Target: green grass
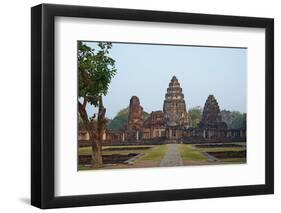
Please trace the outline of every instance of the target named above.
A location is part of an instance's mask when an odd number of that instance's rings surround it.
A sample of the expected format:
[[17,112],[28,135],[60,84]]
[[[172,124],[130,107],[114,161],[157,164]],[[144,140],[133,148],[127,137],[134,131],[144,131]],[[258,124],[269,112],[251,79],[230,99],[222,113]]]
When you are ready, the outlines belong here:
[[239,147],[219,147],[215,148],[194,148],[197,150],[201,152],[218,152],[233,151],[240,151],[245,150],[245,148]]
[[[135,146],[131,145],[132,146],[103,146],[103,151],[102,153],[106,155],[115,154],[141,153],[143,154],[135,161],[133,165],[116,165],[111,168],[131,168],[136,167],[134,168],[149,167],[157,167],[161,161],[164,157],[170,145],[169,143],[164,145],[139,145]],[[207,157],[202,153],[207,152],[215,152],[232,151],[236,151],[245,150],[245,147],[225,147],[203,148],[198,148],[194,145],[188,144],[180,144],[179,147],[180,154],[185,165],[190,165],[213,164],[216,162],[209,162]],[[232,159],[230,158],[228,159],[220,159],[218,163],[245,163],[247,159],[243,158]],[[78,149],[79,155],[90,155],[92,151],[90,147],[82,147]],[[109,148],[130,148],[130,150],[105,150]],[[86,166],[79,165],[79,170],[86,170],[93,169]],[[139,147],[150,147],[150,149],[133,149]],[[246,144],[244,143],[238,143],[241,144]]]
[[78,154],[81,155],[91,155],[92,150],[91,147],[80,147],[78,151]]
[[112,148],[132,148],[147,147],[152,147],[155,145],[128,145],[130,146],[126,145],[126,146],[119,145],[117,146],[103,146],[103,149]]
[[83,171],[90,170],[93,168],[90,166],[79,165],[78,167],[78,171]]
[[207,161],[207,157],[206,157],[199,151],[194,146],[186,144],[181,144],[180,147],[180,153],[183,160],[190,161]]
[[[202,153],[207,152],[215,152],[234,151],[240,151],[245,150],[245,148],[239,147],[227,147],[207,148],[198,148],[192,145],[185,144],[181,144],[180,147],[180,152],[181,156],[184,161],[191,161],[196,162],[194,161],[201,162],[207,162],[208,160],[208,158]],[[246,161],[246,159],[244,158],[238,158],[236,159],[231,158],[227,159],[220,159],[220,162],[240,162],[242,163]]]
[[247,145],[247,143],[245,142],[231,142],[234,144],[243,145]]
[[154,147],[146,151],[145,150],[145,154],[138,160],[144,161],[146,160],[153,161],[158,161],[160,162],[163,158],[165,155],[169,145],[155,145]]
[[[194,147],[194,149],[198,150],[196,151],[205,152],[220,152],[235,151],[242,151],[246,149],[246,147],[216,147],[210,148],[212,147],[204,148],[200,148]],[[244,145],[247,143],[243,142],[245,143],[241,142],[236,142],[238,143],[231,143],[234,144]]]
[[[103,150],[102,153],[107,155],[112,154],[126,154],[135,152],[136,153],[143,153],[148,151],[150,149],[145,150],[135,149],[133,148],[144,147],[155,147],[151,145],[148,145],[150,146],[144,145],[142,146],[103,146]],[[91,155],[92,151],[91,147],[80,147],[78,153],[80,155]],[[108,148],[130,148],[130,150],[113,150],[107,151]]]
[[[142,153],[143,155],[141,156],[135,161],[133,165],[124,165],[126,164],[115,165],[111,168],[131,168],[136,167],[134,168],[143,167],[152,167],[159,166],[159,164],[165,155],[168,149],[169,145],[145,145],[141,146],[105,146],[103,147],[103,151],[102,153],[107,155],[114,154],[119,154],[138,153]],[[91,147],[83,147],[79,148],[79,155],[87,155],[91,154]],[[113,147],[120,148],[125,148],[129,147],[131,149],[122,151],[118,150],[106,151],[107,148],[115,148]],[[86,167],[88,166],[79,165],[79,170],[88,170],[93,168]],[[133,149],[137,147],[152,147],[149,149],[142,149],[144,150],[137,149]]]

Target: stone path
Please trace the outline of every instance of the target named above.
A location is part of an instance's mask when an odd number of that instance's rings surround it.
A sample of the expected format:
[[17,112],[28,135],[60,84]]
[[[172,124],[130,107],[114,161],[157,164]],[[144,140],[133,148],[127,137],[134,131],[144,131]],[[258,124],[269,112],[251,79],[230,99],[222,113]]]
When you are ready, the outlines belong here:
[[165,156],[164,157],[160,163],[160,166],[182,166],[183,164],[182,159],[180,155],[179,148],[179,144],[170,144]]

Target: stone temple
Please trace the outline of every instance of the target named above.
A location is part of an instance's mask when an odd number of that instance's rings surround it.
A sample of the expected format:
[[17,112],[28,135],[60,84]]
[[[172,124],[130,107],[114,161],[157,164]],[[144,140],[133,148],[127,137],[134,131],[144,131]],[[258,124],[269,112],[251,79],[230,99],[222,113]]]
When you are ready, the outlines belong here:
[[137,96],[133,96],[130,100],[129,108],[129,112],[127,128],[127,133],[128,137],[126,137],[130,140],[139,140],[140,138],[140,133],[141,133],[143,128],[144,118],[143,108],[140,104],[139,98]]
[[176,126],[187,127],[191,126],[191,120],[189,115],[186,109],[186,106],[183,93],[177,78],[174,75],[170,82],[166,93],[163,108],[164,116],[166,123],[166,125],[171,127]]
[[246,141],[246,129],[229,129],[226,123],[221,120],[219,105],[214,95],[209,95],[205,103],[201,119],[197,127],[193,128],[184,97],[183,91],[177,78],[173,75],[166,92],[162,110],[152,111],[147,119],[144,118],[144,111],[138,96],[132,96],[129,103],[129,112],[127,125],[123,128],[117,131],[106,130],[104,144],[111,145],[156,144],[175,143],[193,143],[239,141]]
[[199,127],[202,128],[208,128],[223,129],[227,129],[227,126],[225,122],[222,122],[222,119],[220,115],[220,109],[217,101],[213,95],[209,95],[205,103],[201,120],[199,124]]

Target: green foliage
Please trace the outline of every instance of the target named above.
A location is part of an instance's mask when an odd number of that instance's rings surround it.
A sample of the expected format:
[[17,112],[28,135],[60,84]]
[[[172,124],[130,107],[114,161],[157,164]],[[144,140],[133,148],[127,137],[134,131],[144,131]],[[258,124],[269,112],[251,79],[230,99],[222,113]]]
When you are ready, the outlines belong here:
[[129,107],[125,108],[119,111],[112,121],[109,123],[108,124],[108,129],[113,130],[118,130],[124,128],[124,127],[127,123],[128,121]]
[[194,107],[190,109],[188,110],[190,111],[188,111],[191,118],[192,123],[192,127],[194,128],[198,127],[198,125],[201,119],[202,113],[202,108],[199,106],[195,106],[197,107]]
[[144,112],[144,120],[146,120],[150,115],[150,114],[144,111],[143,114]]
[[112,47],[112,44],[108,42],[99,42],[97,50],[93,49],[89,47],[85,44],[79,40],[78,45],[78,64],[79,86],[79,97],[87,100],[91,105],[98,106],[98,101],[99,96],[107,94],[110,82],[116,73],[115,64],[115,60],[114,60],[108,56],[109,51]]
[[[127,125],[129,112],[129,107],[126,107],[118,112],[116,116],[114,117],[112,121],[108,123],[108,129],[113,130],[119,130],[123,128]],[[144,119],[147,119],[150,115],[149,113],[145,112],[144,113]]]
[[246,127],[246,113],[241,113],[237,111],[222,110],[221,113],[222,120],[227,123],[228,128],[235,129],[245,129]]

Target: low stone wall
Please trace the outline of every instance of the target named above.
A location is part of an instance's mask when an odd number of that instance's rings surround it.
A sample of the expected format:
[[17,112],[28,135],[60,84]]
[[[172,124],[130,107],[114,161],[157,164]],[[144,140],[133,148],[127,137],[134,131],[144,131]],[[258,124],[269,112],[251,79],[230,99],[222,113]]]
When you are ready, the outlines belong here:
[[[189,137],[185,137],[182,139],[171,141],[163,139],[155,139],[135,141],[127,141],[123,142],[117,141],[104,141],[103,145],[106,146],[122,146],[141,145],[160,145],[170,143],[196,144],[215,143],[221,143],[240,142],[246,142],[246,137],[236,137],[216,138],[211,138],[207,139],[202,137],[191,136]],[[83,141],[79,141],[79,147],[82,147],[91,146],[91,142],[85,140]]]
[[225,148],[232,147],[230,148],[235,147],[240,147],[242,148],[246,146],[244,145],[229,143],[204,143],[205,144],[200,144],[194,145],[198,148],[215,148],[213,147],[218,148]]
[[201,137],[196,137],[190,136],[192,137],[186,137],[183,139],[183,143],[186,144],[196,144],[213,143],[222,143],[239,142],[246,142],[246,137],[234,137],[228,138],[230,137],[220,138],[208,138],[208,139]]
[[121,142],[117,141],[113,141],[107,142],[109,141],[104,142],[103,146],[104,145],[115,146],[123,146],[140,145],[157,145],[166,144],[167,142],[166,140],[160,139],[154,139],[146,140],[142,139],[144,140],[134,141],[127,141]]
[[78,143],[79,147],[86,147],[91,146],[91,142],[88,140],[79,140]]
[[[103,146],[122,146],[139,145],[159,145],[164,144],[167,142],[163,140],[162,141],[154,140],[142,140],[140,141],[127,141],[123,142],[117,141],[105,141],[103,142]],[[91,142],[86,140],[83,140],[78,142],[79,147],[86,147],[91,146]]]
[[[140,153],[130,153],[128,154],[118,154],[106,155],[102,155],[103,163],[106,164],[110,164],[125,163],[130,159],[138,155]],[[91,163],[92,158],[91,155],[80,155],[78,159],[79,166],[80,165],[90,165]]]
[[103,149],[103,151],[129,151],[133,149],[134,150],[146,150],[151,148],[150,146],[138,147],[130,147],[132,146],[128,147],[121,147],[115,146],[117,147],[108,147]]
[[213,156],[218,159],[231,158],[246,158],[246,152],[245,150],[243,151],[232,151],[216,152],[206,152],[210,155]]

